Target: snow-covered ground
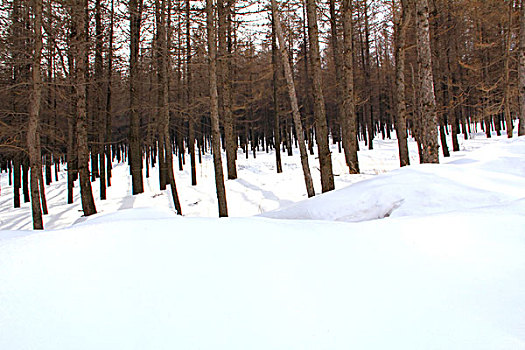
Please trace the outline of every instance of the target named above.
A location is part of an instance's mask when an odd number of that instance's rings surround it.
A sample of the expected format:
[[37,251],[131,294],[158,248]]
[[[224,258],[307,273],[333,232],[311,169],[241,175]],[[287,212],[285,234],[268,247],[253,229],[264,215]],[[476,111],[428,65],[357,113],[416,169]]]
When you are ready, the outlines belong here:
[[[50,213],[45,219],[46,232],[32,232],[29,204],[12,210],[12,193],[5,173],[1,175],[0,216],[0,349],[428,349],[525,349],[525,138],[508,139],[474,134],[472,140],[461,140],[461,149],[439,165],[415,165],[398,170],[396,140],[376,140],[371,152],[362,143],[359,156],[362,175],[346,175],[343,156],[333,149],[336,191],[307,199],[297,152],[293,158],[283,155],[284,174],[275,174],[274,156],[261,151],[247,160],[241,152],[238,159],[239,180],[226,181],[230,218],[218,220],[211,159],[207,155],[198,169],[198,186],[190,187],[188,167],[175,173],[184,217],[177,217],[171,209],[168,195],[159,191],[156,170],[146,182],[146,193],[131,198],[127,166],[115,164],[113,182],[106,201],[96,201],[99,214],[83,219],[78,196],[75,205],[66,205],[65,174],[47,189]],[[317,192],[320,188],[317,159],[309,158]],[[413,165],[417,163],[415,144],[410,144]],[[98,197],[98,182],[92,185]]]

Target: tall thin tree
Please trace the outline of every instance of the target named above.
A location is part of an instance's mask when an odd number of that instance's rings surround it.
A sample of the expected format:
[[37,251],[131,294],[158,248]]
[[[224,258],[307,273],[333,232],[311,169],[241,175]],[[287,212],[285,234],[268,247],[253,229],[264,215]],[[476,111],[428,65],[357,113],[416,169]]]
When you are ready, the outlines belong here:
[[43,224],[40,197],[40,188],[39,181],[41,181],[42,170],[41,163],[41,152],[39,139],[40,137],[39,129],[41,97],[42,93],[41,60],[43,43],[42,38],[42,0],[33,0],[32,4],[34,20],[34,33],[33,37],[34,43],[34,47],[32,65],[32,91],[29,108],[29,120],[27,138],[31,171],[31,197],[33,224],[33,229],[43,229]]
[[398,143],[399,156],[400,166],[402,167],[410,164],[408,150],[407,136],[406,117],[405,77],[405,62],[406,36],[411,17],[411,10],[408,0],[400,0],[399,6],[392,4],[392,9],[394,21],[394,40],[395,62],[395,92],[394,96],[395,102],[395,124]]
[[129,154],[132,179],[132,194],[136,194],[143,193],[142,155],[142,151],[140,135],[140,122],[138,92],[139,79],[138,74],[139,69],[138,64],[140,37],[140,30],[142,19],[143,0],[129,0],[130,36],[129,76],[130,108]]
[[327,123],[325,105],[322,88],[321,59],[320,54],[317,15],[317,7],[316,0],[306,0],[308,24],[308,33],[310,48],[310,62],[312,74],[312,79],[314,103],[314,117],[316,125],[316,138],[320,165],[322,192],[332,191],[335,188],[333,175],[331,155],[329,146],[328,133],[328,127]]
[[89,156],[87,126],[86,89],[86,79],[87,56],[86,51],[88,49],[87,42],[87,36],[85,24],[85,12],[88,8],[88,0],[75,0],[73,6],[72,10],[76,36],[74,38],[74,50],[76,66],[76,72],[75,77],[76,82],[75,86],[76,94],[76,111],[77,115],[76,122],[78,157],[78,168],[80,181],[81,199],[84,216],[88,216],[97,213],[91,187],[89,168],[88,166]]
[[419,68],[419,91],[421,95],[421,108],[422,118],[420,140],[421,138],[421,163],[439,163],[439,150],[437,130],[438,126],[434,88],[433,83],[432,60],[430,40],[428,0],[416,0],[417,38],[417,48]]
[[216,189],[218,201],[219,217],[227,217],[228,213],[225,187],[221,153],[221,137],[219,125],[218,104],[217,77],[217,37],[215,27],[215,11],[211,0],[206,0],[207,28],[208,55],[209,65],[210,110],[211,126],[211,137],[215,176]]
[[276,0],[271,0],[272,17],[274,22],[282,64],[284,69],[284,73],[286,81],[288,93],[292,110],[292,115],[295,127],[297,140],[299,146],[301,162],[306,188],[308,197],[312,197],[315,196],[315,192],[309,166],[307,149],[306,148],[301,118],[298,104],[296,91],[289,59],[286,47],[286,43],[282,29],[278,12]]
[[354,74],[353,51],[353,37],[352,0],[343,0],[342,12],[343,22],[344,45],[343,68],[343,72],[344,88],[342,92],[343,128],[343,144],[346,162],[349,168],[349,172],[353,174],[359,173],[359,167],[357,151],[357,132],[355,108]]

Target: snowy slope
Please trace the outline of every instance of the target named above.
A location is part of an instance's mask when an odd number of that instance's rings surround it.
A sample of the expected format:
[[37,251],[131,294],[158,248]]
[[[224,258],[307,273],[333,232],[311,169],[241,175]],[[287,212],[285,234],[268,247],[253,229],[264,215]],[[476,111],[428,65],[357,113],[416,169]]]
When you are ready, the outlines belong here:
[[[285,221],[264,219],[187,219],[150,209],[132,209],[65,230],[46,232],[0,241],[0,349],[9,349],[415,349],[525,349],[525,264],[524,215],[502,210],[491,211],[492,215],[476,211],[355,223]],[[525,203],[520,201],[520,210],[525,210]]]
[[[462,143],[462,150],[442,165],[417,165],[393,171],[396,162],[394,141],[376,142],[376,150],[359,152],[366,176],[345,176],[340,155],[333,152],[339,190],[305,201],[297,159],[288,158],[284,174],[269,174],[272,155],[259,154],[257,160],[240,161],[240,180],[228,182],[232,212],[247,215],[288,204],[287,208],[264,214],[289,220],[258,217],[220,219],[177,217],[170,208],[167,194],[155,191],[155,177],[148,179],[145,194],[130,198],[125,166],[116,166],[114,182],[107,201],[97,203],[100,213],[83,219],[77,205],[63,205],[63,182],[54,184],[50,190],[53,211],[45,224],[61,229],[43,231],[1,230],[2,227],[27,227],[27,207],[10,210],[3,191],[0,207],[0,349],[388,349],[525,349],[525,139],[477,139]],[[212,179],[209,162],[202,165],[198,188],[180,185],[183,208],[190,216],[203,209],[203,215],[214,213],[214,192],[208,193]]]
[[284,219],[308,219],[356,222],[383,218],[385,217],[416,216],[503,204],[525,198],[525,138],[502,141],[502,142],[481,148],[447,164],[433,165],[426,164],[407,167],[360,182],[337,191],[330,192],[290,206],[286,208],[261,214],[261,216]]

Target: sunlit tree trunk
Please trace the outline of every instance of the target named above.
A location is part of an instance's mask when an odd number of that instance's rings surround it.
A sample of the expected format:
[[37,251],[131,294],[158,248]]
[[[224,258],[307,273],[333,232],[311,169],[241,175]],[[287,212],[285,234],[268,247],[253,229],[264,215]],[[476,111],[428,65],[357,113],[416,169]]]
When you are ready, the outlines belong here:
[[308,155],[305,143],[300,113],[298,105],[296,92],[289,60],[284,37],[277,8],[276,0],[271,0],[272,16],[275,25],[275,29],[279,45],[279,49],[284,70],[285,77],[292,110],[292,116],[294,121],[297,137],[300,153],[301,163],[308,197],[314,197],[315,193],[312,179],[308,162]]
[[419,89],[421,96],[421,105],[422,121],[420,139],[421,137],[421,163],[439,163],[439,149],[437,132],[438,126],[433,81],[431,47],[430,44],[430,34],[428,16],[428,0],[416,0],[417,38],[418,61],[420,66]]

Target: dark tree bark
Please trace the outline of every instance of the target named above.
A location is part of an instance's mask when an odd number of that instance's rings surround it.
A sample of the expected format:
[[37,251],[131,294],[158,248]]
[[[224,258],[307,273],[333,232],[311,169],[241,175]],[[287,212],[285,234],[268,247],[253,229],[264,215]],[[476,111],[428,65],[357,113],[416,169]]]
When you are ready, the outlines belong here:
[[160,113],[160,128],[159,143],[165,151],[166,163],[167,179],[168,183],[169,181],[174,207],[178,214],[182,216],[182,212],[175,181],[173,169],[173,153],[170,135],[169,86],[169,71],[168,67],[169,51],[169,47],[167,35],[166,18],[166,0],[155,0],[155,4],[157,16],[157,45],[160,52],[159,59],[159,69],[158,80],[160,91],[158,102],[158,106]]
[[274,116],[273,123],[274,143],[274,147],[276,158],[276,169],[277,173],[282,173],[282,166],[280,145],[281,143],[280,131],[279,104],[278,96],[279,78],[280,66],[279,68],[277,41],[275,25],[275,20],[272,12],[272,62],[273,76],[272,80],[273,96]]
[[33,37],[34,43],[34,48],[32,64],[32,91],[29,108],[29,119],[27,139],[31,171],[31,197],[33,224],[34,230],[43,229],[43,225],[39,182],[42,176],[41,157],[39,126],[40,120],[40,109],[42,90],[41,68],[42,42],[42,0],[33,0],[32,5],[34,17],[34,33]]
[[313,93],[314,101],[314,117],[316,125],[316,139],[320,164],[321,176],[322,192],[332,191],[335,188],[332,167],[332,163],[328,137],[328,130],[324,100],[322,88],[321,65],[319,47],[317,15],[317,6],[315,0],[307,0],[306,4],[307,6],[308,30],[310,49],[310,62],[312,74]]
[[138,62],[142,8],[143,4],[142,0],[129,0],[130,31],[130,84],[129,88],[130,92],[130,115],[129,152],[132,181],[132,195],[143,193],[142,158],[142,154],[140,132],[140,122],[138,94]]
[[96,209],[92,191],[88,164],[89,160],[89,154],[87,130],[86,86],[85,75],[87,57],[86,52],[87,48],[87,44],[85,28],[85,14],[83,10],[87,9],[87,0],[75,0],[72,11],[74,15],[73,20],[76,31],[76,35],[74,39],[74,50],[76,66],[76,82],[75,86],[76,94],[76,110],[77,116],[76,121],[78,160],[78,169],[80,181],[81,200],[84,216],[88,216],[96,213]]
[[106,113],[105,126],[106,130],[105,135],[106,176],[107,187],[111,186],[112,162],[112,148],[111,144],[112,138],[112,81],[113,59],[114,22],[114,0],[111,0],[109,36],[108,50],[107,55],[108,63],[107,80],[106,103]]
[[[190,104],[192,103],[192,72],[190,68],[191,66],[191,33],[190,0],[185,0],[186,22],[186,71],[186,92],[187,108],[190,108]],[[193,114],[189,110],[187,111],[188,117],[188,146],[190,155],[191,171],[191,182],[192,186],[197,186],[196,166],[195,143],[195,123]]]
[[518,136],[522,136],[525,135],[525,0],[521,0],[520,13],[520,24],[519,47],[519,112],[519,119]]
[[216,188],[218,201],[219,217],[227,217],[228,213],[223,171],[222,165],[221,148],[221,138],[219,126],[218,103],[217,80],[217,39],[215,27],[215,12],[212,4],[212,0],[206,0],[207,26],[208,57],[209,61],[209,75],[210,97],[210,111],[212,139],[212,148],[214,164]]
[[106,140],[106,120],[107,114],[103,107],[103,64],[102,60],[103,42],[103,35],[101,5],[101,0],[96,0],[95,3],[95,74],[95,104],[96,114],[95,118],[96,122],[96,129],[98,129],[98,141],[99,145],[93,148],[98,150],[99,170],[100,200],[106,200],[106,161],[104,147]]
[[511,96],[510,75],[510,60],[511,48],[512,26],[512,17],[514,1],[509,1],[508,21],[506,30],[505,43],[505,50],[504,55],[505,59],[504,66],[505,83],[504,92],[504,109],[506,128],[508,138],[512,138],[513,134],[513,126],[511,114],[510,101]]
[[21,203],[20,200],[21,177],[21,171],[20,154],[17,152],[13,158],[13,192],[14,208],[20,208]]
[[407,138],[406,117],[405,74],[405,62],[406,36],[407,30],[411,17],[409,2],[406,0],[401,0],[400,9],[396,10],[393,6],[394,17],[395,73],[395,111],[396,113],[395,124],[398,142],[400,166],[402,167],[410,164],[408,150]]
[[231,80],[230,64],[231,54],[228,49],[228,37],[230,34],[231,26],[230,22],[231,18],[231,9],[233,0],[217,0],[218,16],[218,54],[217,67],[219,84],[220,88],[218,89],[220,101],[219,105],[223,116],[224,135],[227,163],[227,167],[228,179],[237,179],[237,173],[236,164],[237,142],[234,130],[234,117],[232,111]]

